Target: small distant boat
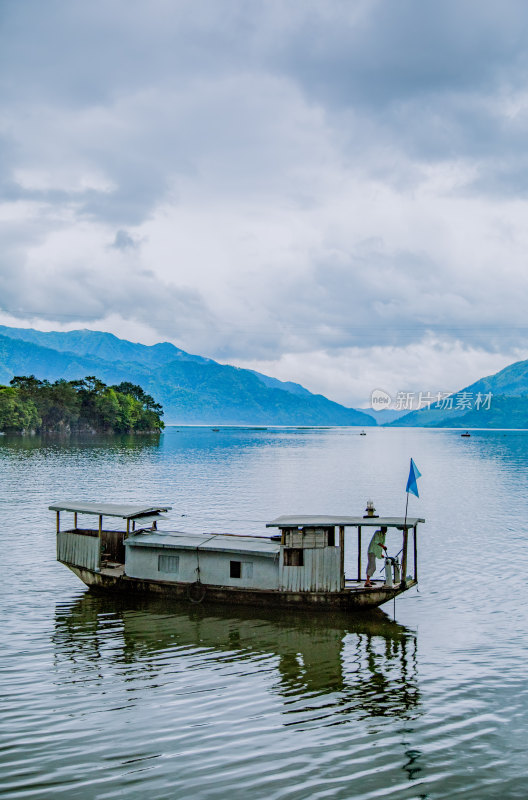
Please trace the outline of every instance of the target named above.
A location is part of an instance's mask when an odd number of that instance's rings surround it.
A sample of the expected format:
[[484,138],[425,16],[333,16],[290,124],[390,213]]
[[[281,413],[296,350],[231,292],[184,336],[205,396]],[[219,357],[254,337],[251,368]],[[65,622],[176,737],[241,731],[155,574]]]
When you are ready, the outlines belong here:
[[467,430],[466,432],[461,434],[462,437],[470,437],[471,435]]
[[212,428],[212,431],[215,432],[219,432],[220,429],[218,428]]
[[367,435],[365,431],[363,429],[360,433],[361,436],[365,436]]
[[[248,605],[290,607],[327,612],[337,609],[351,611],[380,606],[417,584],[417,526],[425,520],[418,518],[385,517],[313,516],[281,516],[266,525],[279,531],[269,536],[161,531],[156,526],[170,506],[133,506],[126,504],[87,503],[73,501],[49,506],[56,514],[57,560],[67,566],[89,587],[113,592],[162,594],[193,603],[209,602]],[[365,534],[384,525],[399,556],[385,559],[384,577],[372,580],[372,586],[364,586]],[[60,512],[73,514],[73,525],[61,529]],[[351,577],[345,576],[345,564],[357,564],[357,572]],[[95,517],[94,524],[78,523],[78,518]],[[102,518],[112,518],[115,524],[105,529]],[[120,530],[115,529],[116,518],[121,520]],[[345,532],[355,528],[355,536]]]

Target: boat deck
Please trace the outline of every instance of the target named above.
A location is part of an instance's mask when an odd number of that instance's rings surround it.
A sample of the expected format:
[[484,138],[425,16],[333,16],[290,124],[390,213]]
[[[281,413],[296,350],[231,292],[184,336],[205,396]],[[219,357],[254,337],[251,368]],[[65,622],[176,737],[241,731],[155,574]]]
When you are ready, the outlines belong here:
[[[393,586],[387,586],[384,580],[372,580],[372,587],[365,587],[365,582],[363,579],[359,581],[357,580],[347,580],[345,582],[345,591],[349,591],[355,593],[368,593],[377,590],[377,591],[384,590],[389,591],[398,590],[402,587],[400,583],[393,584]],[[411,581],[407,581],[406,585],[407,589],[411,585]]]
[[125,572],[125,565],[121,563],[109,562],[103,562],[103,563],[100,569],[100,574],[110,577],[117,578],[124,576]]

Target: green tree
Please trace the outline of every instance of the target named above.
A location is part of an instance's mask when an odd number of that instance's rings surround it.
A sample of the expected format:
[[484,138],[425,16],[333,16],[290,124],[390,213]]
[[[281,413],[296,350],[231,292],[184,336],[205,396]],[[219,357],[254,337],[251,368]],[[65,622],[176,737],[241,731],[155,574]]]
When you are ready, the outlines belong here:
[[102,428],[120,430],[120,404],[115,391],[111,388],[106,388],[95,396],[93,401],[95,416],[95,420],[97,427]]
[[134,431],[141,416],[143,410],[141,404],[129,394],[123,394],[119,392],[115,392],[119,402],[119,426],[121,431],[128,432]]
[[123,382],[112,387],[118,392],[132,397],[143,405],[147,409],[155,412],[157,415],[162,416],[163,412],[162,406],[155,401],[153,397],[145,392],[144,391],[141,386],[133,384],[130,382]]
[[33,375],[28,376],[14,376],[10,383],[11,386],[16,389],[20,398],[24,400],[29,399],[35,399],[43,385],[49,385],[48,381],[42,381],[38,379]]
[[28,399],[21,399],[15,387],[0,386],[0,431],[5,432],[19,432],[33,430],[37,430],[41,424],[41,420],[36,407],[32,400]]

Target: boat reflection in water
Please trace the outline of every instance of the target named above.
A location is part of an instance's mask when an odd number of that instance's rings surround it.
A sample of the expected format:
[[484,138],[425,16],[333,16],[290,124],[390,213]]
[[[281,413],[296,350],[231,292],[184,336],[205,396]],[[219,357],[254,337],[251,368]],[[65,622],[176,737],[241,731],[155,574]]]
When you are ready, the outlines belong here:
[[104,673],[133,681],[140,689],[141,680],[151,682],[158,672],[164,684],[170,683],[170,671],[185,669],[188,682],[192,683],[191,672],[196,671],[203,688],[204,670],[211,671],[211,683],[216,682],[218,668],[236,668],[237,673],[257,685],[260,673],[265,673],[267,687],[283,700],[283,714],[294,717],[290,724],[309,721],[312,711],[319,722],[326,715],[333,724],[353,718],[388,716],[407,717],[419,704],[416,658],[416,634],[395,622],[378,610],[356,617],[342,614],[308,615],[302,612],[246,609],[221,606],[184,606],[176,601],[103,597],[87,593],[71,604],[57,606],[54,636],[55,659],[62,675],[73,680],[104,681]]

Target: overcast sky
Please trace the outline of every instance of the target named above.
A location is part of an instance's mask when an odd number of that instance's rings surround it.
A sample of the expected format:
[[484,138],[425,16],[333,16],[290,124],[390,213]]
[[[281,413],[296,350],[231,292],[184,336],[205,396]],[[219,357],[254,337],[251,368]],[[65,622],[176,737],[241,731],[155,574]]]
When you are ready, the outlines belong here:
[[367,405],[371,389],[453,391],[528,354],[528,6],[524,0],[119,0],[0,0],[0,177],[1,205],[0,323],[56,331],[88,326],[149,344],[167,339],[183,349],[301,383],[347,405]]

